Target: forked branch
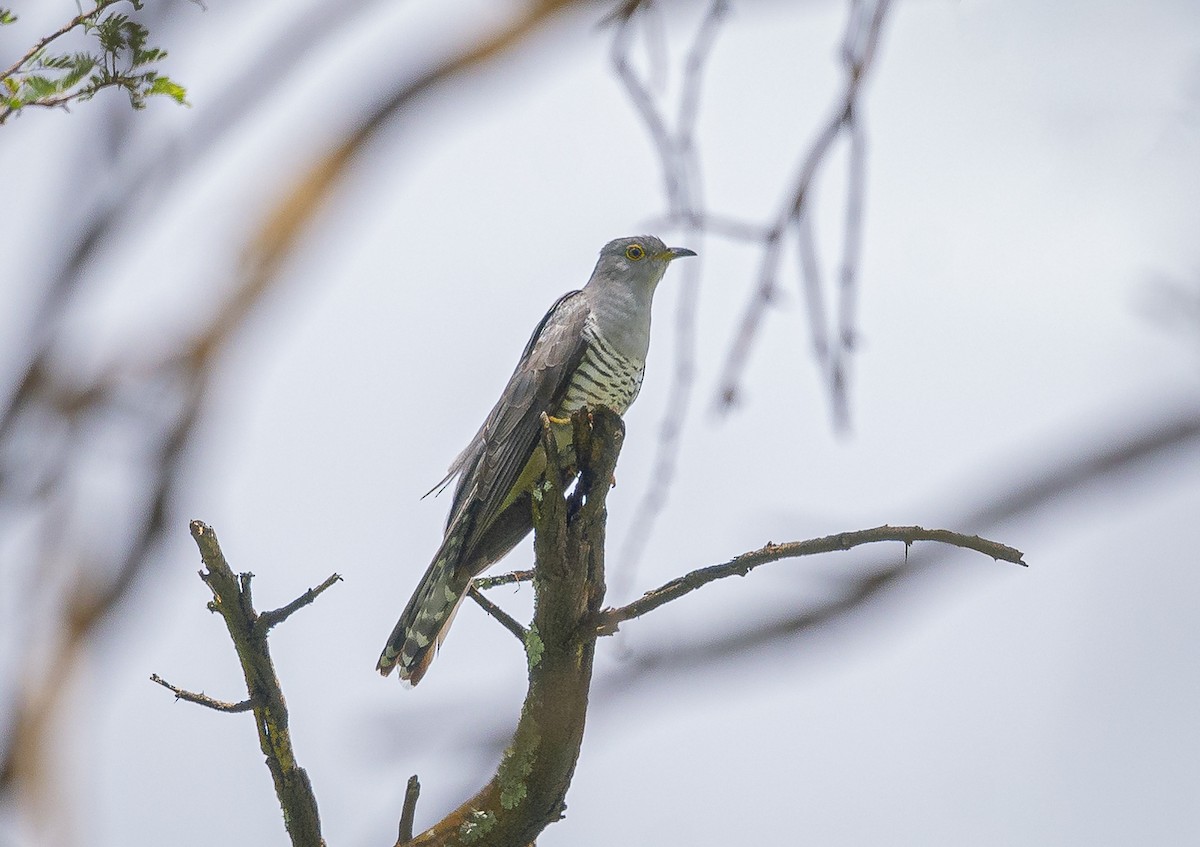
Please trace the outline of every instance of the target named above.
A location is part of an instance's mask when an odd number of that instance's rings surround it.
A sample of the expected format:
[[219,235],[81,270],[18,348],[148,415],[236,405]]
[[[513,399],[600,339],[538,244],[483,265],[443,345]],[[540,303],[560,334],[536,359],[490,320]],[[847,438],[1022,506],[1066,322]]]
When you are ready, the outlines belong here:
[[201,521],[192,521],[189,528],[200,550],[204,568],[199,574],[214,596],[208,607],[222,616],[241,663],[249,696],[248,700],[237,704],[226,703],[175,687],[155,675],[151,679],[175,693],[178,698],[226,712],[253,710],[261,748],[272,776],[289,836],[296,847],[320,847],[323,843],[316,800],[307,773],[297,764],[288,728],[289,716],[283,693],[270,656],[267,640],[269,630],[300,608],[313,602],[317,596],[341,578],[335,573],[316,589],[310,589],[294,601],[276,610],[260,614],[253,609],[251,590],[252,573],[235,574],[226,561],[213,530]]

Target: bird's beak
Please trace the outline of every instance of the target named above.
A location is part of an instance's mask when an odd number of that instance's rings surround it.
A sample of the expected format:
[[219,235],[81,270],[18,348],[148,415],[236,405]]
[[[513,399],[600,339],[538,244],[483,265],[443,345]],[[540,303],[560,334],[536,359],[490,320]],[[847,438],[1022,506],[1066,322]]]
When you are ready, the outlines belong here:
[[654,258],[667,261],[671,261],[678,258],[698,255],[693,251],[687,248],[675,247],[665,249]]

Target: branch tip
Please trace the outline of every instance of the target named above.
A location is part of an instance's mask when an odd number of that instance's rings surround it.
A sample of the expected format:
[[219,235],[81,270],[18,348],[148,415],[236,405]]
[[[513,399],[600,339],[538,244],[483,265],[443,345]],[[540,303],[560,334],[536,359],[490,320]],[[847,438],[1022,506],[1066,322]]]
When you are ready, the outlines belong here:
[[420,792],[419,777],[415,774],[410,776],[407,782],[400,821],[397,847],[412,840],[415,817],[415,810]]
[[217,700],[206,695],[202,692],[198,693],[182,689],[169,683],[157,674],[151,674],[150,680],[169,690],[174,694],[177,701],[182,700],[206,707],[223,713],[236,713],[250,711],[253,707],[253,702],[249,699],[235,703]]
[[263,612],[258,616],[258,625],[266,631],[281,623],[301,608],[311,604],[325,591],[337,583],[343,581],[342,575],[333,573],[315,588],[309,588],[299,597],[284,606],[274,610]]

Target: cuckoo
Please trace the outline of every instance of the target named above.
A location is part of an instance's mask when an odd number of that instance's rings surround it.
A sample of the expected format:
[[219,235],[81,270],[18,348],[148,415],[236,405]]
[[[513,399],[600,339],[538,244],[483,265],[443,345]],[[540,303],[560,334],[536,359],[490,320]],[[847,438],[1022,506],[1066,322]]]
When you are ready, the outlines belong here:
[[[446,476],[433,490],[440,491],[458,476],[443,540],[396,625],[376,666],[385,677],[398,666],[400,678],[415,686],[425,674],[473,578],[505,555],[532,530],[531,492],[545,468],[546,459],[541,445],[542,413],[560,421],[583,406],[605,405],[623,416],[640,391],[649,343],[652,297],[671,260],[697,254],[685,248],[669,248],[653,235],[617,239],[605,245],[587,285],[558,299],[535,328],[502,395],[473,439],[452,463]],[[560,450],[570,450],[570,424],[552,423]]]

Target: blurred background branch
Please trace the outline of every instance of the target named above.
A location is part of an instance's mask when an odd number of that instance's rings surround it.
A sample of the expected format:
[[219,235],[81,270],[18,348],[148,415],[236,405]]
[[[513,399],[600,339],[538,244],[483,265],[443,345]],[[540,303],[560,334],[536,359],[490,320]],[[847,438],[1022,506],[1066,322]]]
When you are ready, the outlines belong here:
[[[742,378],[768,308],[776,299],[784,238],[791,231],[796,235],[801,263],[801,275],[814,357],[828,387],[835,426],[842,429],[849,427],[848,373],[849,357],[854,345],[858,266],[863,230],[866,142],[860,115],[863,111],[863,87],[875,61],[891,0],[850,0],[841,51],[845,79],[843,89],[828,120],[801,158],[797,178],[762,240],[756,290],[748,302],[726,362],[719,389],[719,403],[726,411],[736,403]],[[838,140],[845,138],[849,151],[845,188],[846,196],[842,259],[835,291],[835,310],[830,314],[816,245],[812,235],[815,180],[828,163]]]

